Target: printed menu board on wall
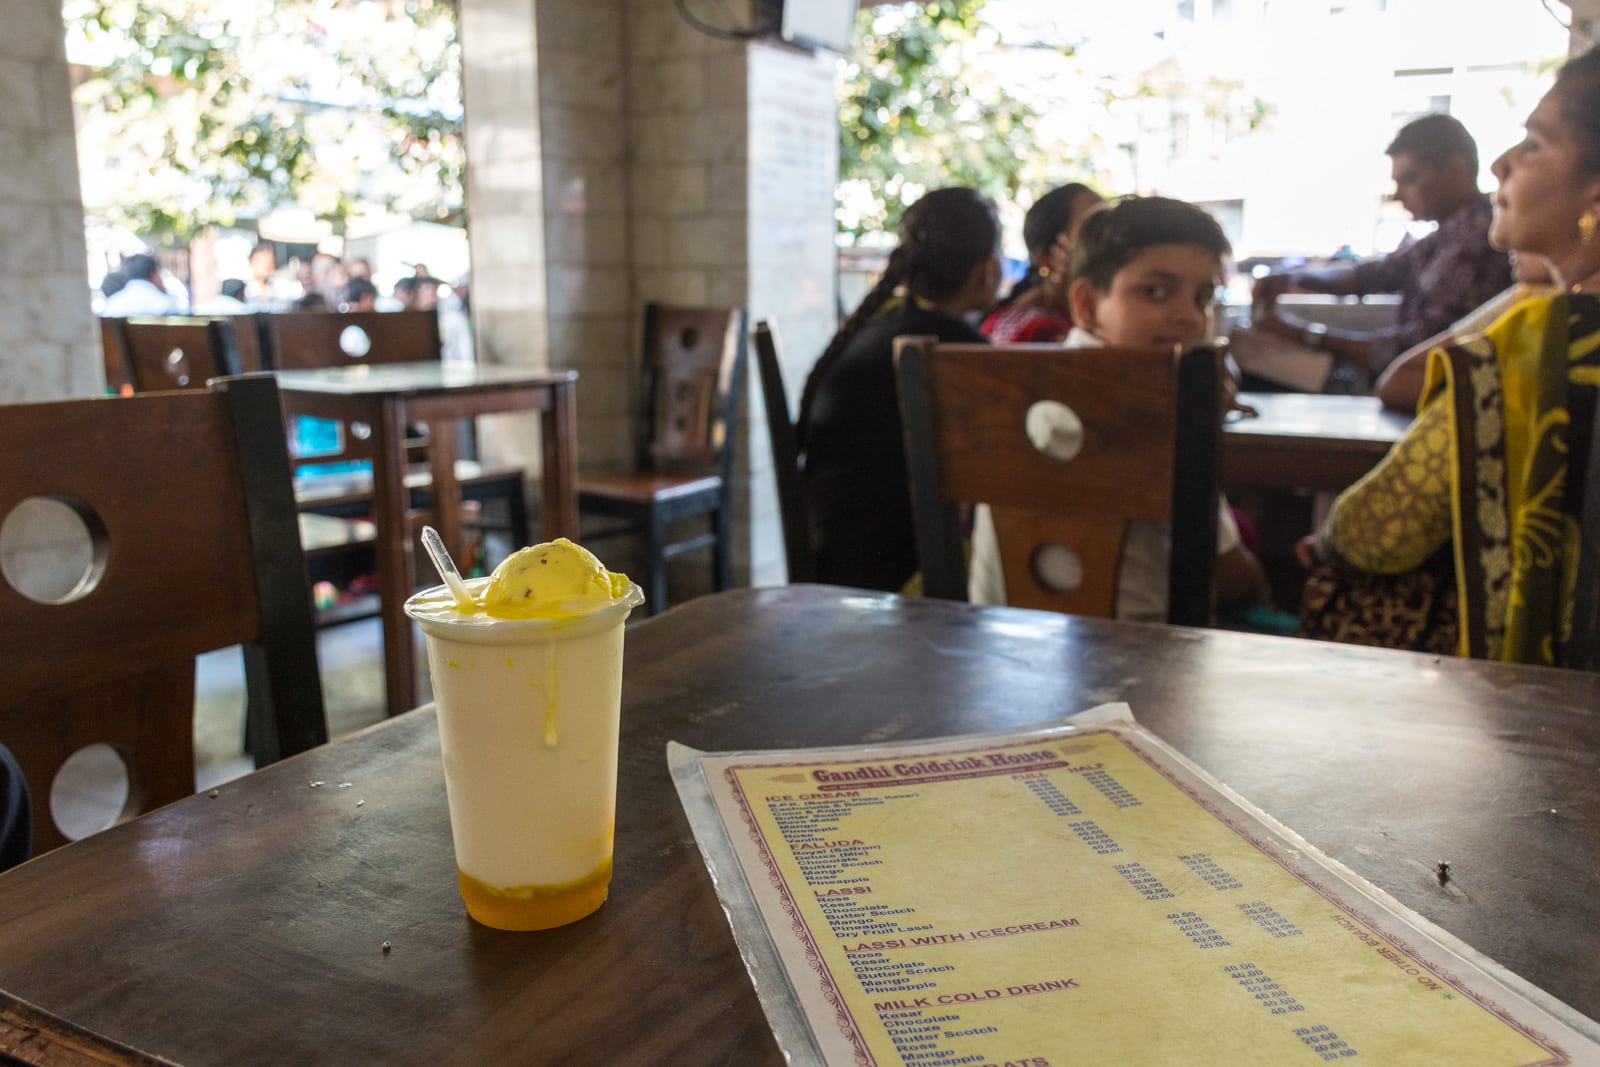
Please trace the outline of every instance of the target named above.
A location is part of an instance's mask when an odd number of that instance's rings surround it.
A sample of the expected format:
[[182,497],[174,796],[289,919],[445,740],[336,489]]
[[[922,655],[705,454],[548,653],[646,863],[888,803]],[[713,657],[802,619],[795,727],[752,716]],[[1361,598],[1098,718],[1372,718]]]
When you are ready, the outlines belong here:
[[792,1064],[1061,1067],[1069,1063],[1366,1064],[1600,1064],[1600,1027],[1432,926],[1250,806],[1132,721],[1125,705],[1111,705],[1044,728],[881,746],[716,754],[668,746],[676,785],[774,1034]]

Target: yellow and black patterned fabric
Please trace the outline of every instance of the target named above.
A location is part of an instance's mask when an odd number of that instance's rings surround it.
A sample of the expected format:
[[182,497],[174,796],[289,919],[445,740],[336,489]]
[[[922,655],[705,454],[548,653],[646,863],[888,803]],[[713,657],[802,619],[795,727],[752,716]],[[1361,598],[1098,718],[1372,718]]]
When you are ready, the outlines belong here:
[[1402,575],[1421,570],[1444,545],[1451,544],[1460,615],[1455,645],[1460,656],[1557,665],[1570,632],[1581,511],[1600,376],[1600,301],[1588,294],[1537,295],[1518,304],[1477,337],[1433,351],[1417,422],[1380,465],[1339,497],[1323,535],[1324,554],[1341,566],[1369,574]]

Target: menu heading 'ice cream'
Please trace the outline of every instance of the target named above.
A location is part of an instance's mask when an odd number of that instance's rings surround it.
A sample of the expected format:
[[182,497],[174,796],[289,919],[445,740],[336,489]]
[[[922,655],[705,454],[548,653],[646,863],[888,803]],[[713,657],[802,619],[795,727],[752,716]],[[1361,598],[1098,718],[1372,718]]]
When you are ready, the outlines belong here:
[[948,759],[928,759],[913,763],[869,764],[842,771],[818,769],[812,771],[811,778],[820,783],[856,783],[868,781],[899,781],[925,779],[930,776],[997,769],[1011,770],[1036,764],[1053,764],[1061,758],[1057,752],[1046,748],[1034,751],[1017,752],[1013,751],[987,753],[983,755]]

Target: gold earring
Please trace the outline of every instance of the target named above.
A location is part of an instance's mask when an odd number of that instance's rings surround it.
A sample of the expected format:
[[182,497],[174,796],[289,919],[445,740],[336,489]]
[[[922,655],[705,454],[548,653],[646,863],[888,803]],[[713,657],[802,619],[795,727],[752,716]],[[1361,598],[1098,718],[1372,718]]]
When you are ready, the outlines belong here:
[[1046,278],[1050,277],[1052,272],[1050,267],[1047,265],[1043,265],[1038,268],[1038,274],[1040,278]]
[[1578,227],[1581,241],[1584,245],[1588,245],[1595,238],[1597,229],[1600,229],[1600,221],[1593,210],[1588,210],[1578,219]]

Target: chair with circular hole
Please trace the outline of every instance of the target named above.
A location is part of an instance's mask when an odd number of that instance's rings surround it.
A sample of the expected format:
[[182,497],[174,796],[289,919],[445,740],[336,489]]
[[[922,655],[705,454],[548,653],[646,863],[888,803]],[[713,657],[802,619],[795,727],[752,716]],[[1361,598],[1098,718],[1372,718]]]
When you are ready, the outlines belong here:
[[[432,309],[399,311],[289,312],[264,316],[262,331],[265,352],[272,370],[305,370],[441,360],[442,347],[439,317]],[[499,503],[512,548],[521,547],[529,530],[524,469],[462,458],[457,421],[448,420],[430,425],[407,441],[412,468],[407,477],[413,509],[434,508],[432,469],[453,470],[461,501],[476,505],[471,512],[489,503]],[[371,471],[360,464],[373,458],[369,426],[328,424],[328,420],[299,419],[294,428],[294,439],[300,446],[314,439],[302,430],[308,425],[321,425],[315,450],[296,455],[296,461],[315,466],[296,479],[302,510],[343,518],[359,518],[371,515]],[[451,549],[465,562],[464,546],[452,544]],[[475,451],[475,438],[468,432],[464,447]]]
[[987,503],[997,541],[1007,604],[1077,614],[1116,618],[1119,568],[1133,523],[1166,524],[1170,532],[1167,609],[1169,622],[1203,627],[1211,621],[1217,530],[1221,419],[1217,398],[1223,355],[1217,346],[1066,350],[1056,345],[940,344],[932,337],[901,337],[896,343],[896,365],[919,558],[927,595],[966,601],[969,582],[959,514],[962,505]]
[[127,768],[125,818],[190,795],[196,786],[193,744],[196,654],[241,644],[244,648],[251,752],[260,766],[327,741],[311,605],[275,380],[266,375],[221,379],[208,389],[6,406],[0,413],[0,638],[7,668],[0,672],[0,742],[11,748],[34,794],[34,848],[40,852],[66,841],[50,814],[51,787],[62,764],[87,745],[109,744]]
[[[209,380],[227,375],[261,370],[260,316],[253,315],[230,316],[178,316],[111,318],[101,320],[107,330],[107,345],[115,343],[131,392],[144,393],[185,389],[205,390]],[[303,507],[302,540],[315,569],[341,574],[362,568],[361,558],[370,556],[374,536],[359,505],[345,515],[315,513]],[[319,625],[363,616],[359,611],[340,610],[319,615]]]
[[230,317],[163,316],[103,320],[119,331],[128,379],[136,393],[181,389],[203,389],[210,378],[261,370],[258,351],[250,361],[244,358],[249,346],[238,339],[249,336],[254,324],[236,322]]
[[[639,575],[651,615],[667,607],[667,562],[689,552],[710,547],[714,590],[731,587],[731,479],[734,436],[746,354],[746,310],[741,307],[680,307],[651,303],[645,309],[642,403],[633,466],[626,471],[580,475],[577,486],[579,511],[616,521],[584,533],[588,541],[623,534],[641,537],[643,544]],[[671,526],[679,520],[707,517],[709,530],[674,541]]]

